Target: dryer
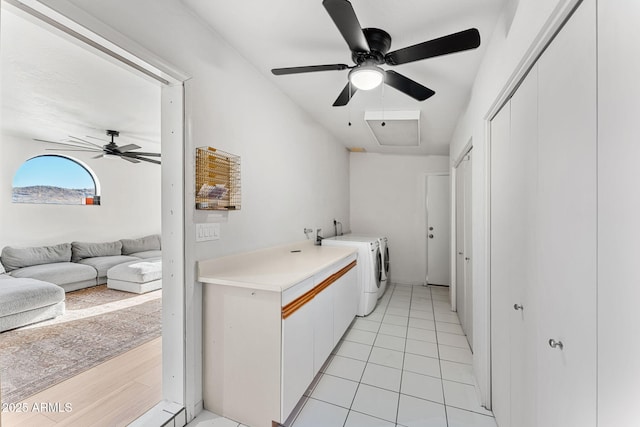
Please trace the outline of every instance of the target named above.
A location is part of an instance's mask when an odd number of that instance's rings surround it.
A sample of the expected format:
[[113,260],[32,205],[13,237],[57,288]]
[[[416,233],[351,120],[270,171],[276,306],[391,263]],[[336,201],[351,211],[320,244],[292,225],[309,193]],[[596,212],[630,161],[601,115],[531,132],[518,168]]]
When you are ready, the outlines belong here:
[[380,291],[382,272],[382,261],[380,251],[380,243],[378,238],[364,236],[345,235],[328,238],[324,238],[321,244],[328,246],[350,246],[358,249],[358,256],[356,268],[357,272],[360,298],[358,313],[359,316],[365,316],[371,313],[375,307],[378,299],[378,295]]
[[382,264],[381,275],[381,291],[378,297],[380,299],[386,290],[387,285],[391,283],[390,278],[390,272],[389,268],[390,264],[389,255],[388,237],[379,237],[380,246],[381,260]]

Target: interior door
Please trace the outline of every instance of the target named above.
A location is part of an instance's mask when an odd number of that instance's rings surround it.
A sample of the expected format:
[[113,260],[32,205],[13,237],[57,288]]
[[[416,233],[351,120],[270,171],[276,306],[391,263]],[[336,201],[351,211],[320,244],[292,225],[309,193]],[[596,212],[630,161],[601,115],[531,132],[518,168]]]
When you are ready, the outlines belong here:
[[456,309],[462,326],[464,331],[466,322],[465,315],[465,288],[466,290],[465,281],[465,171],[466,157],[456,168],[455,182],[456,190],[456,247],[456,290],[455,294],[456,304]]
[[509,323],[510,319],[511,301],[509,293],[511,257],[512,248],[510,243],[509,220],[511,215],[508,183],[510,179],[509,174],[510,102],[508,102],[491,121],[491,169],[490,174],[491,196],[491,280],[490,285],[491,329],[491,378],[492,410],[499,426],[511,426],[511,360],[510,350],[511,344]]
[[431,175],[427,177],[426,190],[427,236],[427,273],[426,280],[427,284],[446,285],[450,285],[450,190],[449,175]]
[[538,107],[539,137],[538,212],[540,314],[539,367],[538,426],[596,426],[596,392],[597,350],[596,346],[597,294],[596,284],[597,270],[597,192],[596,13],[595,0],[584,0],[540,58],[538,64],[539,103]]
[[469,153],[464,163],[464,242],[463,240],[464,254],[464,284],[465,288],[464,295],[464,316],[465,322],[462,326],[467,338],[470,347],[473,351],[473,295],[472,260],[472,186],[472,152]]
[[510,188],[508,206],[511,212],[506,238],[511,242],[509,265],[511,276],[509,280],[509,300],[505,308],[509,313],[510,343],[510,355],[511,425],[522,427],[537,427],[536,412],[536,385],[538,376],[536,358],[538,345],[537,322],[538,305],[536,296],[538,288],[536,248],[537,236],[537,212],[538,136],[537,99],[538,95],[537,64],[531,70],[511,99],[511,117],[508,171],[509,177],[505,185]]
[[456,307],[462,328],[472,349],[473,339],[473,293],[472,288],[471,265],[471,152],[469,152],[456,168],[456,283]]

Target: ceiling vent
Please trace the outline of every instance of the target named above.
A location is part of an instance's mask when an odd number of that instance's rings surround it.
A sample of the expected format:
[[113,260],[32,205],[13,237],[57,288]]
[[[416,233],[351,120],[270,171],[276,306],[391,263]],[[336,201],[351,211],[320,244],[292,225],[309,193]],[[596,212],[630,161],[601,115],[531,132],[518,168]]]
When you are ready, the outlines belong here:
[[380,146],[401,147],[416,147],[420,145],[420,111],[366,111],[364,118],[374,137]]

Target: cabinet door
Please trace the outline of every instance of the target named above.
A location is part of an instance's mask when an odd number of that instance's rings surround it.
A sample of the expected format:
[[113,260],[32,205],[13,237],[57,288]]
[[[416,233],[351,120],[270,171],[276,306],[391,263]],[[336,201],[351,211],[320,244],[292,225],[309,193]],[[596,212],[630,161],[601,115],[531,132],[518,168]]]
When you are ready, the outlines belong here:
[[512,244],[510,237],[509,223],[511,216],[509,163],[510,121],[510,103],[507,103],[491,121],[491,291],[491,375],[492,409],[499,426],[510,426],[510,407],[511,403],[510,380],[510,338],[509,321],[513,304],[509,294]]
[[283,421],[287,418],[314,378],[314,368],[313,364],[314,356],[314,322],[313,299],[301,307],[282,322],[282,420]]
[[334,289],[334,310],[333,333],[333,346],[335,346],[344,334],[356,315],[359,301],[357,277],[356,268],[353,268],[332,285]]
[[333,295],[335,282],[316,295],[312,301],[314,330],[313,337],[313,369],[314,375],[318,372],[329,356],[334,347],[333,338],[334,311],[333,306],[334,297]]
[[512,188],[509,197],[510,217],[508,235],[511,245],[510,257],[509,300],[508,304],[510,336],[510,417],[512,426],[525,427],[535,427],[539,425],[535,419],[537,370],[536,361],[537,343],[537,318],[538,308],[536,294],[538,288],[536,255],[537,223],[536,215],[538,159],[537,160],[538,140],[537,99],[538,93],[537,66],[534,66],[511,99],[511,117],[509,151],[509,177],[507,185]]
[[[538,358],[539,367],[538,426],[576,426],[587,427],[596,425],[596,225],[596,176],[596,29],[595,0],[584,0],[538,61],[539,96],[538,207],[538,247],[540,304]],[[563,346],[550,347],[549,339],[563,342]]]

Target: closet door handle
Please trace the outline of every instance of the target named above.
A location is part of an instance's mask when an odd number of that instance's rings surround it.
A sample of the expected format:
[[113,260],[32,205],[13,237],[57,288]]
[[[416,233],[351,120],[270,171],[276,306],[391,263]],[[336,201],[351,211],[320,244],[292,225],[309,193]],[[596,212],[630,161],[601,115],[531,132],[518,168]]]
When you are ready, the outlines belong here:
[[549,339],[548,344],[549,342],[550,347],[555,349],[556,348],[563,350],[564,345],[563,344],[561,341],[557,341],[554,339]]
[[523,306],[516,303],[516,304],[513,305],[514,310],[518,311],[519,310],[523,310],[524,307]]

